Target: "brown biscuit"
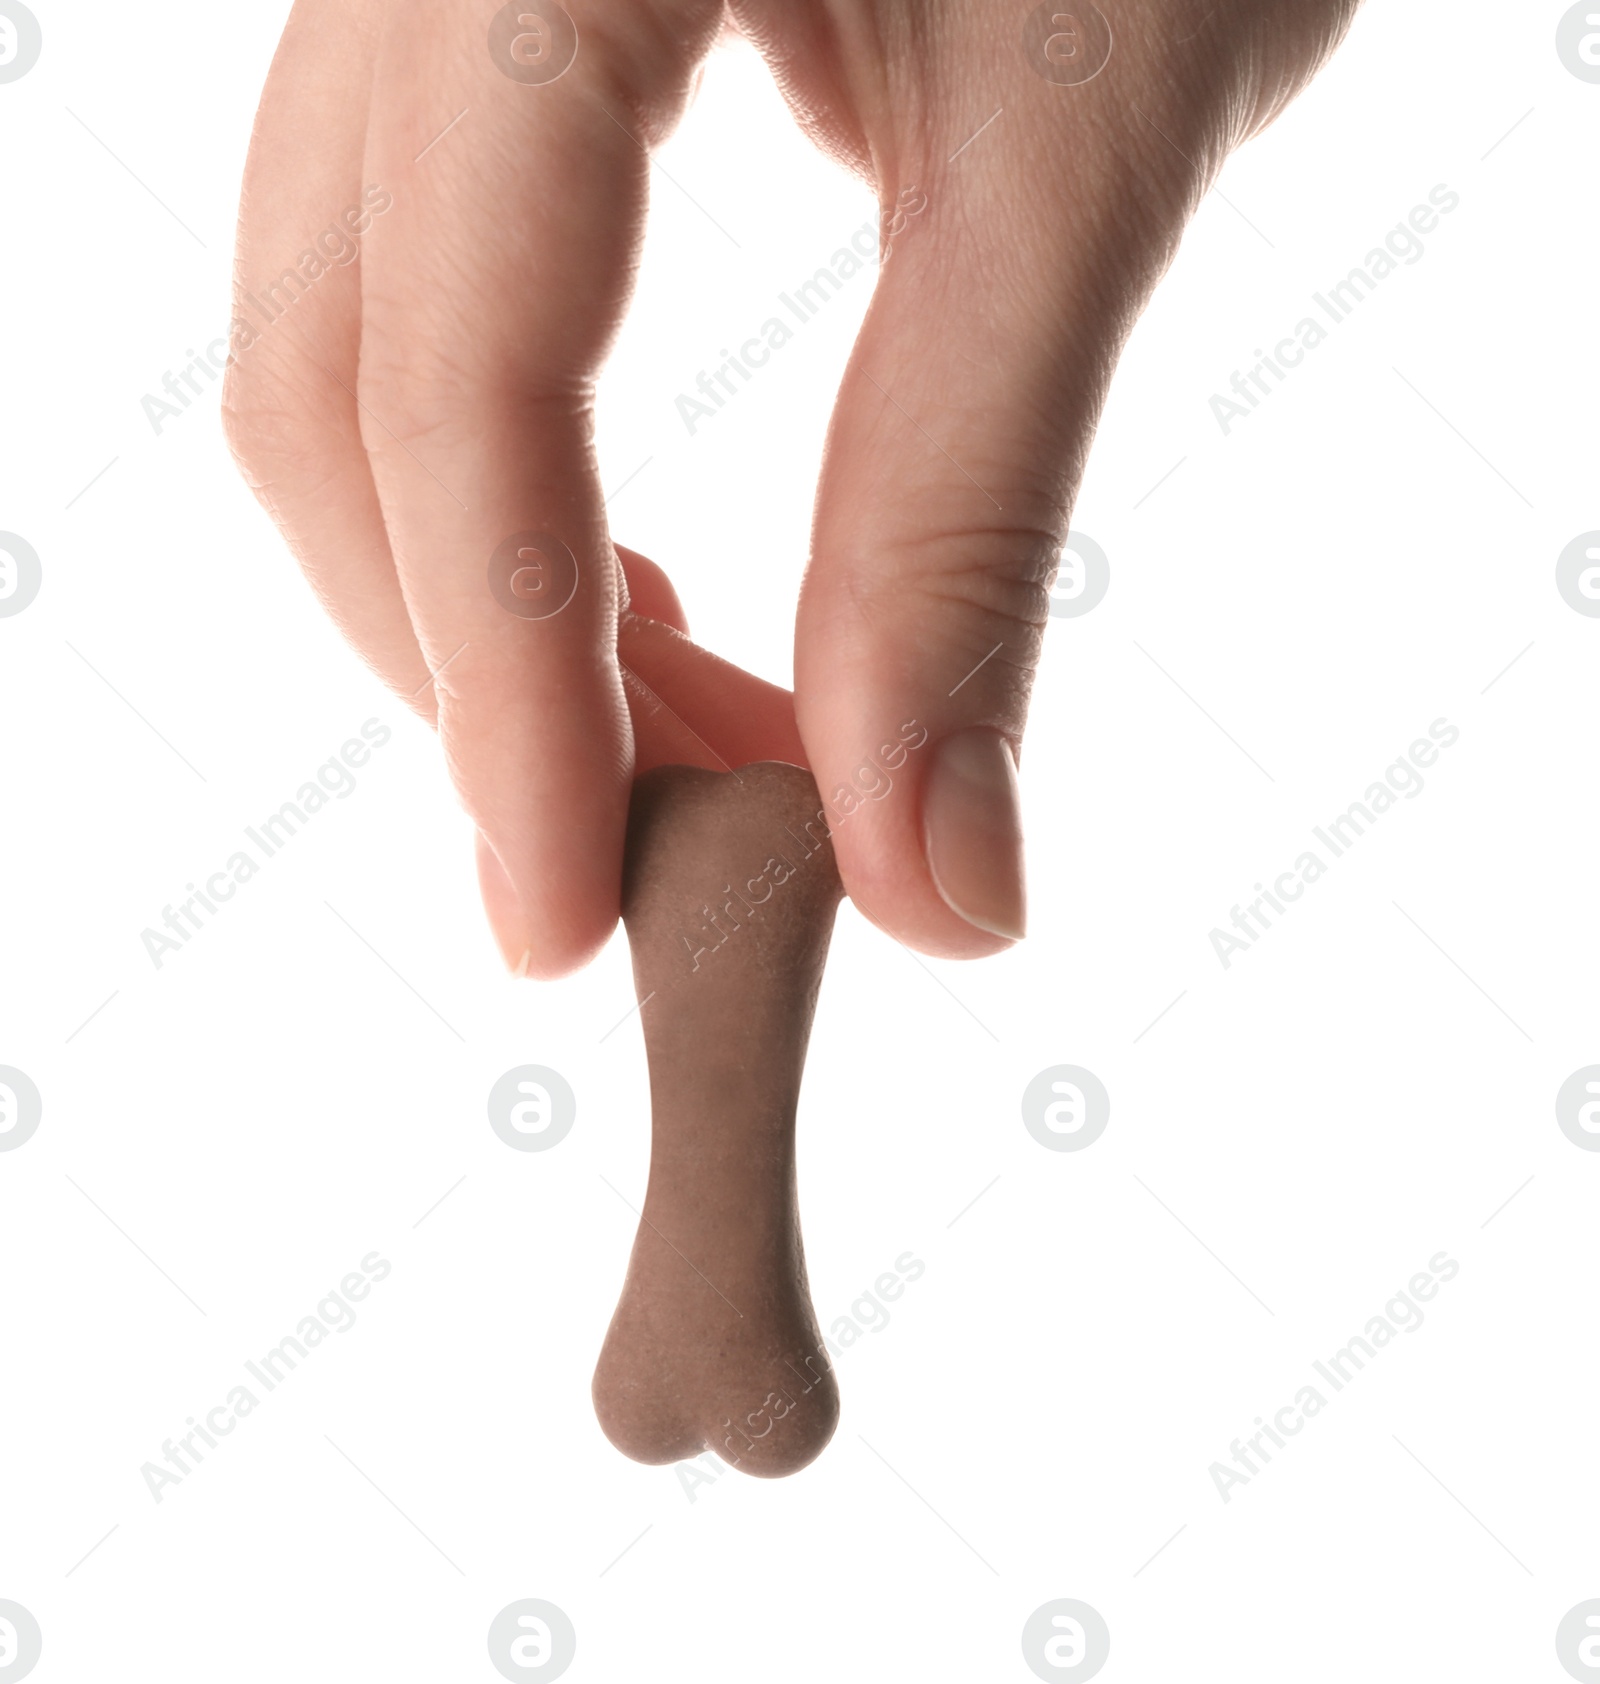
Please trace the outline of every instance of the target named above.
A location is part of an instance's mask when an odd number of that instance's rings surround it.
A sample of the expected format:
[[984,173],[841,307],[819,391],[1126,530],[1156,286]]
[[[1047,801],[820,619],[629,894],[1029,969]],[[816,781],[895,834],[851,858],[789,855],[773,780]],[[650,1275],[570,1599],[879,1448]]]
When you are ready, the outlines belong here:
[[841,887],[818,790],[809,772],[766,761],[725,774],[684,766],[662,766],[637,780],[630,813],[623,904],[649,1064],[652,1113],[652,1159],[644,1209],[621,1297],[597,1365],[592,1393],[599,1422],[614,1445],[641,1463],[667,1463],[710,1451],[744,1472],[773,1478],[795,1472],[821,1452],[838,1423],[838,1392],[809,1296],[796,1195],[795,1115],[805,1055]]

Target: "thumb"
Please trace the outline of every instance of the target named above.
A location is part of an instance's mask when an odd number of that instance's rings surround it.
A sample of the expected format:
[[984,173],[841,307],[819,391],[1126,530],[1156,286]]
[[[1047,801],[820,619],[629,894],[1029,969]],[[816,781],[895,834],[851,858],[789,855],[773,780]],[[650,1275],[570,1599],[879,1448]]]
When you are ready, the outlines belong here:
[[[826,808],[844,884],[863,913],[902,941],[933,956],[974,958],[1002,950],[1025,933],[1023,846],[1017,768],[1032,679],[1074,495],[1117,351],[1172,247],[1129,221],[1129,182],[1086,191],[1060,156],[1029,158],[997,146],[1001,175],[939,179],[893,241],[838,398],[819,486],[811,560],[800,602],[795,660],[797,720]],[[1027,197],[1006,189],[1005,181],[1029,183]]]

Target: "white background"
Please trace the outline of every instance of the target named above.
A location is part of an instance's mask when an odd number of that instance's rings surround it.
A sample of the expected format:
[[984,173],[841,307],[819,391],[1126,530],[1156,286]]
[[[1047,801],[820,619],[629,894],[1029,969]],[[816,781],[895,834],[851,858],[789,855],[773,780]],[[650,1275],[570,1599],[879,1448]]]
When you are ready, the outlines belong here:
[[[908,1248],[927,1272],[839,1364],[845,1415],[832,1447],[795,1480],[702,1485],[622,1460],[593,1423],[588,1386],[635,1227],[647,1165],[646,1073],[632,1002],[623,943],[557,986],[504,980],[476,905],[469,836],[430,738],[341,645],[226,458],[213,393],[155,436],[139,400],[225,325],[231,228],[248,127],[285,7],[39,5],[45,56],[0,98],[7,214],[0,522],[39,549],[44,589],[0,630],[5,810],[0,1056],[43,1090],[43,1127],[0,1163],[1,1589],[44,1628],[39,1679],[489,1679],[487,1625],[514,1598],[548,1598],[577,1625],[576,1680],[1025,1679],[1021,1624],[1046,1599],[1084,1599],[1110,1624],[1109,1680],[1557,1679],[1556,1622],[1600,1587],[1594,1547],[1598,1159],[1557,1131],[1555,1089],[1600,1054],[1594,727],[1600,632],[1554,589],[1557,552],[1597,526],[1592,168],[1600,92],[1561,67],[1554,5],[1374,3],[1314,89],[1228,167],[1127,352],[1074,519],[1111,557],[1111,591],[1091,615],[1051,622],[1025,762],[1032,936],[984,965],[921,964],[843,910],[801,1112],[803,1208],[814,1295],[826,1328]],[[664,562],[704,644],[783,681],[825,415],[871,280],[864,274],[722,415],[688,437],[672,400],[870,217],[867,193],[808,150],[750,52],[722,51],[664,164],[696,202],[659,176],[641,292],[601,394],[604,470],[618,537]],[[350,1331],[333,1338],[158,1507],[139,1472],[374,1248],[394,1264]],[[372,716],[395,731],[359,779],[159,972],[139,936]],[[1258,945],[1224,972],[1206,937],[1441,716],[1461,741]],[[1443,182],[1461,205],[1259,412],[1223,437],[1207,401]],[[1226,1505],[1207,1472],[1441,1249],[1461,1270],[1406,1333]],[[553,1152],[515,1154],[486,1125],[490,1083],[527,1061],[557,1067],[578,1092],[578,1126]],[[1046,1152],[1021,1126],[1025,1083],[1060,1062],[1090,1067],[1112,1093],[1111,1126],[1088,1151]]]

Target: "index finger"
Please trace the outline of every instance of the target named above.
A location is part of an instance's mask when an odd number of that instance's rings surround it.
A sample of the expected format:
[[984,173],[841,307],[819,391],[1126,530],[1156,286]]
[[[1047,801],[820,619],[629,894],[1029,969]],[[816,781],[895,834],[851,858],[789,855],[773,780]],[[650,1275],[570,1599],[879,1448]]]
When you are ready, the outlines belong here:
[[482,11],[450,0],[398,8],[379,55],[366,153],[366,179],[395,186],[393,207],[365,252],[360,384],[362,424],[402,589],[436,688],[441,736],[459,792],[507,882],[484,887],[506,962],[524,974],[557,975],[591,958],[616,923],[633,752],[626,703],[615,651],[619,587],[592,443],[593,382],[626,304],[645,210],[648,158],[635,109],[686,94],[696,48],[678,37],[634,59],[612,47],[600,25],[635,13],[631,0],[586,15],[586,38],[563,71],[543,81],[514,74],[576,47],[551,0],[506,8],[549,32],[484,37]]

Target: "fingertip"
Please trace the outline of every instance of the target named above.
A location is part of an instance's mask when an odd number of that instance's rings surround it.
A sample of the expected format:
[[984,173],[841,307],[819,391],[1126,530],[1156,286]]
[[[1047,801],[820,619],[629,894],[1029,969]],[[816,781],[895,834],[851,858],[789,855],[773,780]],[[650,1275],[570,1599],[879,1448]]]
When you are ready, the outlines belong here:
[[526,976],[529,950],[529,933],[523,907],[509,876],[483,832],[475,833],[475,851],[480,894],[491,933],[508,972],[516,977]]
[[[842,766],[842,775],[822,779],[820,789],[842,880],[852,902],[867,920],[903,945],[932,958],[968,960],[990,957],[1013,947],[1025,934],[1026,916],[1021,825],[1014,755],[1007,735],[986,726],[958,727],[941,735],[923,730],[873,755],[841,761],[834,744],[819,744],[817,734],[838,722],[814,717],[808,739],[816,764]],[[860,728],[847,725],[847,740],[856,741]]]
[[[913,858],[893,889],[882,893],[841,864],[841,874],[849,899],[863,917],[890,938],[924,957],[956,961],[969,961],[993,957],[1018,945],[1020,939],[978,926],[948,905],[940,896],[920,858]],[[909,879],[920,872],[926,885],[925,892],[906,893]]]
[[663,623],[688,637],[689,629],[686,614],[670,578],[660,566],[649,558],[627,547],[613,543],[627,583],[628,605],[632,612]]
[[508,973],[516,979],[554,981],[586,967],[608,943],[619,914],[615,906],[608,917],[598,904],[585,922],[568,915],[557,922],[547,919],[538,922],[530,913],[500,857],[482,830],[476,832],[475,847],[480,893],[491,934]]

